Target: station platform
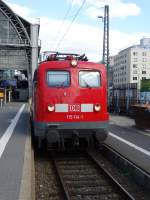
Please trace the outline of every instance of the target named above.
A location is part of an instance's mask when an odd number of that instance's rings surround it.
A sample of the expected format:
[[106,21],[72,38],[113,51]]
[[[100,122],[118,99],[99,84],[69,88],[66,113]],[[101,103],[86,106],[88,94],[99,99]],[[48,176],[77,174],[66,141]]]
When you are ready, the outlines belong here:
[[110,117],[109,134],[107,140],[104,142],[108,145],[131,161],[147,172],[150,173],[150,130],[141,130],[136,128],[134,120],[128,117],[123,116],[111,115]]
[[29,123],[29,119],[28,104],[22,103],[9,103],[0,108],[0,200],[29,200],[33,199],[32,196],[32,162],[31,141]]
[[[29,119],[28,104],[20,103],[9,103],[0,108],[0,200],[29,200],[34,199],[33,194],[33,190],[34,186],[32,180],[32,168],[33,170],[32,161],[33,161],[32,156],[31,141],[29,123]],[[150,130],[140,130],[135,127],[135,124],[133,119],[123,116],[111,115],[110,120],[109,131],[109,135],[105,143],[110,146],[128,159],[132,161],[140,167],[149,173],[150,173]]]

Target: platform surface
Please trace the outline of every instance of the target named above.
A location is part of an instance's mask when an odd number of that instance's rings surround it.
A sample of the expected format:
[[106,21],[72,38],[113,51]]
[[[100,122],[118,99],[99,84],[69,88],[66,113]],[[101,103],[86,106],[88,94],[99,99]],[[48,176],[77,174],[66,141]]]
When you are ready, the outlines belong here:
[[[0,108],[0,200],[18,200],[20,197],[21,184],[22,180],[22,176],[24,168],[24,164],[25,150],[26,139],[29,132],[29,118],[28,105],[21,103],[11,103],[6,105],[2,108]],[[135,126],[134,120],[128,117],[112,115],[110,119],[109,135],[105,143],[112,147],[127,158],[135,163],[146,171],[150,173],[150,132],[136,129]],[[17,118],[15,117],[17,114]],[[27,199],[24,197],[25,200]]]
[[20,191],[24,162],[25,149],[26,137],[29,130],[29,115],[28,111],[27,104],[19,103],[10,103],[3,106],[5,107],[0,108],[0,200],[15,200],[19,199]]
[[128,117],[123,116],[111,115],[110,120],[109,131],[109,135],[106,141],[104,142],[113,148],[128,159],[135,163],[136,164],[147,172],[150,173],[150,131],[148,130],[140,130],[135,127],[135,123],[134,120]]

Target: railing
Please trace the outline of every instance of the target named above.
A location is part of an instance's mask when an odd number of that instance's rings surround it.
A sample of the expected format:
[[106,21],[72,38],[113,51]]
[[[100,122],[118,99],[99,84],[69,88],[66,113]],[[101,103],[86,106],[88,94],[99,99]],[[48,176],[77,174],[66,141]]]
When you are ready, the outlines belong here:
[[4,90],[0,89],[0,107],[2,107],[4,102],[4,97],[5,95]]
[[10,102],[11,100],[11,90],[9,89],[0,88],[0,107],[2,107],[4,103],[5,104],[7,103],[5,102]]
[[26,39],[11,39],[7,38],[5,39],[0,38],[0,45],[7,45],[5,44],[10,45],[30,45],[29,41]]

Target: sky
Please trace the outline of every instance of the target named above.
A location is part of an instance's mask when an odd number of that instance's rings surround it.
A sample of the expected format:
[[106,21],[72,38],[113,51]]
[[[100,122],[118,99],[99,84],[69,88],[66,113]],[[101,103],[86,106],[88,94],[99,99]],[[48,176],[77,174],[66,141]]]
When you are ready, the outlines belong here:
[[140,40],[144,37],[150,37],[150,26],[149,24],[150,14],[149,10],[150,6],[150,0],[78,0],[46,0],[42,1],[32,0],[2,0],[8,4],[11,9],[19,15],[27,20],[32,23],[36,23],[40,20],[40,33],[39,37],[41,41],[42,46],[41,51],[55,51],[84,54],[85,53],[90,60],[95,62],[100,61],[102,57],[103,45],[103,28],[104,22],[97,16],[104,16],[104,6],[109,5],[109,11],[110,18],[109,25],[110,29],[109,33],[110,37],[109,41],[110,47],[110,56],[114,55],[123,49],[135,44],[139,44]]

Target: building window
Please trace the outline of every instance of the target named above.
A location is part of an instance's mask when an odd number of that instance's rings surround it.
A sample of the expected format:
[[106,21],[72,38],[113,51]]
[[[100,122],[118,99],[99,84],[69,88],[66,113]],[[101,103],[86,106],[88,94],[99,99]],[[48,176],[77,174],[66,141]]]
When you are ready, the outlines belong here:
[[137,68],[138,65],[137,64],[133,64],[133,68]]
[[135,70],[134,69],[133,74],[137,74],[137,70]]
[[147,62],[147,58],[143,58],[142,60],[143,62]]
[[146,64],[142,64],[142,67],[145,68],[146,68]]
[[133,62],[137,62],[139,60],[137,58],[133,58]]
[[146,74],[146,71],[142,71],[142,74]]
[[142,52],[142,56],[147,56],[146,52]]
[[146,80],[146,77],[142,77],[142,80]]
[[133,80],[137,80],[137,77],[133,77]]
[[133,52],[133,56],[137,56],[138,54],[138,52]]

